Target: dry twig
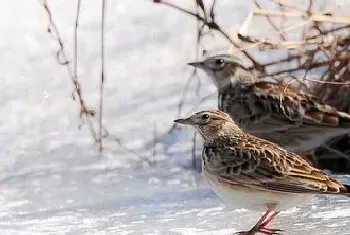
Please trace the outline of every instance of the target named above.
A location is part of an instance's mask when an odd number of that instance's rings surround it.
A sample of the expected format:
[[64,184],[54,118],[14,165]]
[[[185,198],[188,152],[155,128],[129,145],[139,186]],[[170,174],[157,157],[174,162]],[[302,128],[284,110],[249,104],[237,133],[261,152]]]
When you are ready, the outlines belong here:
[[[282,75],[293,79],[286,84],[286,90],[293,82],[300,82],[301,87],[306,82],[310,82],[312,91],[318,97],[344,111],[350,112],[350,16],[337,15],[333,10],[326,11],[312,0],[305,1],[305,6],[295,5],[289,1],[281,0],[274,0],[275,8],[267,8],[263,6],[262,1],[253,0],[256,6],[247,17],[237,35],[239,41],[233,41],[226,31],[216,20],[215,5],[216,1],[209,7],[201,0],[195,1],[199,10],[195,12],[185,9],[171,2],[164,0],[154,0],[155,3],[159,3],[180,11],[197,19],[200,31],[199,38],[203,36],[204,29],[216,31],[224,37],[234,48],[233,53],[242,52],[246,59],[252,61],[252,66],[248,69],[258,71],[261,78],[268,77],[282,79]],[[245,33],[257,17],[260,26],[262,16],[273,30],[268,32],[276,35],[279,39],[278,41],[252,36]],[[277,59],[272,58],[264,62],[257,62],[255,54],[260,53],[268,53],[276,49],[286,51],[285,56]],[[291,32],[300,36],[298,41],[290,38]],[[286,28],[282,25],[293,20],[293,25]],[[188,83],[182,96],[188,92]],[[319,75],[315,76],[310,72],[315,72]],[[180,107],[185,103],[183,98]]]
[[105,66],[104,47],[105,27],[106,4],[106,0],[102,0],[102,4],[101,25],[101,40],[101,64],[100,85],[100,89],[99,112],[99,118],[98,123],[99,121],[98,141],[100,151],[102,151],[103,147],[103,119],[102,121],[103,115],[103,93],[105,77]]
[[61,38],[59,31],[52,17],[51,11],[48,4],[46,0],[40,1],[39,2],[44,8],[46,12],[48,17],[48,21],[47,32],[58,42],[59,48],[56,54],[56,58],[59,64],[65,66],[72,82],[74,87],[74,91],[72,93],[73,100],[77,100],[79,107],[79,115],[83,123],[86,123],[88,127],[95,142],[98,142],[98,138],[94,129],[92,119],[95,115],[95,111],[87,107],[85,103],[83,98],[81,86],[77,74],[78,52],[77,44],[79,20],[80,4],[80,0],[78,0],[77,4],[76,19],[75,23],[73,40],[74,44],[74,50],[73,69],[72,64],[68,59],[67,55],[66,55],[64,43]]

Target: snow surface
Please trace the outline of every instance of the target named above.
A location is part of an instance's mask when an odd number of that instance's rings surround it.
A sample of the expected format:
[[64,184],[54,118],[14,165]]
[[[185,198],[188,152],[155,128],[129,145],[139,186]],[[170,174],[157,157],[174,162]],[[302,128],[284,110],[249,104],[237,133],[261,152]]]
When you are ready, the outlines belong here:
[[[188,151],[193,131],[177,130],[171,135],[165,134],[177,116],[177,106],[185,83],[191,70],[185,64],[195,58],[195,21],[187,16],[165,7],[141,0],[108,1],[106,39],[106,50],[105,123],[111,135],[105,142],[105,151],[100,153],[94,148],[88,129],[77,130],[79,123],[77,106],[71,98],[72,86],[64,67],[58,65],[55,59],[57,44],[46,32],[47,20],[45,12],[37,1],[3,1],[0,8],[2,37],[0,43],[2,72],[0,76],[0,117],[0,145],[1,149],[0,172],[0,234],[30,234],[181,234],[222,235],[249,228],[261,215],[243,210],[229,211],[206,185],[200,175],[178,166],[189,164],[190,159]],[[341,197],[318,197],[299,208],[282,213],[275,222],[276,227],[287,230],[288,234],[329,234],[350,234],[342,231],[349,228],[349,199]],[[79,30],[79,73],[86,102],[93,107],[98,105],[98,83],[100,67],[99,52],[100,1],[82,1],[81,22]],[[53,15],[69,53],[72,54],[72,37],[76,2],[67,0],[53,1],[48,0]],[[197,110],[216,107],[215,88],[205,76],[200,76],[201,86],[200,93],[196,95],[197,82],[193,83],[187,97],[184,115]],[[250,5],[249,1],[228,1],[218,1],[221,6],[218,20],[231,30],[236,29],[248,12]],[[151,167],[134,154],[117,144],[114,138],[120,138],[126,147],[156,161],[156,165]],[[219,39],[209,41],[213,48],[226,48]],[[199,105],[200,97],[212,95],[212,99]],[[161,141],[155,144],[155,155],[153,141],[155,129]],[[344,182],[350,182],[349,178],[343,177]]]

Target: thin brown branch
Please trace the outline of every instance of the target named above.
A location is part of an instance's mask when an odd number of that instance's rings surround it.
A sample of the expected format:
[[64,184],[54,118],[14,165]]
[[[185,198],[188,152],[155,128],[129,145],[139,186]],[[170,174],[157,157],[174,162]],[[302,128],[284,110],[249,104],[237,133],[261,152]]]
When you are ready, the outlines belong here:
[[197,164],[196,153],[196,149],[197,145],[196,147],[197,132],[194,132],[194,134],[192,140],[192,149],[191,153],[192,151],[191,157],[192,155],[192,167],[193,169],[197,169]]
[[77,4],[77,16],[76,23],[74,29],[74,37],[73,39],[75,47],[74,52],[74,67],[73,69],[70,61],[69,61],[65,51],[64,43],[61,38],[59,31],[52,17],[51,11],[48,4],[46,0],[40,1],[39,2],[43,7],[48,17],[48,21],[47,32],[58,42],[59,48],[56,54],[56,58],[58,63],[66,68],[69,76],[72,82],[74,87],[74,91],[72,96],[75,101],[75,93],[78,97],[77,101],[79,105],[80,116],[81,120],[86,122],[88,127],[95,142],[97,141],[97,137],[90,117],[94,116],[95,112],[91,109],[87,108],[83,99],[81,87],[76,74],[77,74],[76,63],[77,65],[77,33],[80,7],[80,3]]
[[[281,32],[280,30],[273,21],[270,16],[266,16],[266,20],[270,23],[271,27],[276,31],[279,36],[281,40],[286,41],[287,39],[283,31]],[[258,0],[255,0],[254,2],[256,6],[260,9],[262,9],[262,8],[258,2]]]
[[[199,59],[199,55],[198,54],[200,50],[200,46],[201,40],[203,36],[203,28],[204,26],[199,22],[201,21],[197,21],[197,36],[195,52],[196,56],[196,61],[200,60]],[[196,93],[198,97],[200,91],[201,85],[201,83],[200,78],[199,80],[197,76],[196,78],[197,82],[197,86]],[[197,73],[197,67],[194,67],[193,70],[193,75],[194,77]],[[196,9],[198,15],[198,6]],[[205,12],[205,11],[206,10],[202,11]]]
[[309,15],[313,14],[312,13],[311,9],[312,11],[313,1],[314,0],[309,0],[308,9],[307,7],[306,13]]
[[103,147],[103,94],[105,78],[105,62],[104,49],[105,25],[106,5],[106,0],[102,0],[102,5],[101,26],[101,39],[100,37],[101,43],[101,49],[100,47],[101,53],[101,58],[100,56],[101,62],[100,85],[100,89],[99,112],[99,125],[98,138],[99,150],[102,151]]
[[215,0],[213,0],[212,6],[211,6],[209,15],[212,20],[215,21],[215,9],[217,1]]
[[[190,15],[194,17],[199,21],[200,21],[210,29],[217,31],[220,34],[227,40],[231,43],[230,44],[239,49],[239,45],[233,41],[229,35],[212,19],[209,20],[203,17],[196,13],[194,13],[174,4],[169,2],[165,1],[158,0],[153,2],[160,3],[161,3],[184,13]],[[258,70],[262,69],[262,68],[258,62],[247,52],[245,50],[241,50],[241,51],[253,64]]]
[[78,34],[79,18],[80,14],[81,0],[77,0],[76,13],[75,23],[73,41],[73,52],[74,50],[73,59],[73,69],[74,79],[77,80],[78,80],[77,70],[78,62]]
[[148,156],[145,156],[138,152],[125,146],[119,138],[114,138],[114,139],[122,149],[123,149],[127,152],[132,154],[136,156],[141,160],[142,160],[148,164],[148,165],[153,166],[153,161],[150,160]]
[[306,40],[313,39],[317,38],[322,35],[326,35],[330,33],[335,33],[333,32],[339,31],[350,28],[350,25],[344,25],[346,26],[342,26],[334,28],[324,31],[323,31],[316,35],[312,36],[310,36],[306,37]]
[[[56,58],[58,63],[65,66],[71,79],[74,78],[73,72],[65,52],[64,45],[56,25],[52,17],[51,11],[48,4],[46,0],[41,1],[39,0],[39,2],[43,7],[44,8],[48,18],[48,22],[47,31],[52,37],[54,37],[57,42],[59,46],[59,48],[56,54]],[[60,60],[60,58],[63,58],[63,61]]]
[[193,72],[187,80],[183,89],[179,104],[178,105],[178,117],[182,116],[181,115],[182,108],[185,103],[186,98],[190,85],[195,77],[196,71],[196,69],[194,69]]
[[288,8],[296,11],[299,11],[303,12],[304,10],[298,6],[290,3],[290,1],[286,0],[274,0],[276,4],[277,4],[284,7],[284,8]]

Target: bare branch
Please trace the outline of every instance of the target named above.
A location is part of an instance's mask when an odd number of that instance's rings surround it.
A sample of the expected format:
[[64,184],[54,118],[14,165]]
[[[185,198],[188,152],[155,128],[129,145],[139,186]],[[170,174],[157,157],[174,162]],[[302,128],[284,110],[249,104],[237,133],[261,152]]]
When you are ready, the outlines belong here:
[[74,91],[72,94],[73,99],[75,100],[75,93],[79,99],[77,101],[79,105],[79,109],[80,113],[79,115],[82,121],[87,123],[88,127],[95,142],[97,141],[97,137],[90,117],[94,117],[95,113],[92,109],[87,108],[83,99],[82,93],[81,86],[78,80],[76,67],[77,65],[77,33],[79,16],[80,6],[80,1],[77,5],[77,10],[76,21],[74,29],[74,39],[73,37],[74,45],[74,63],[73,70],[71,63],[68,59],[66,54],[64,45],[57,27],[52,17],[51,11],[48,4],[46,0],[40,1],[39,2],[44,8],[47,14],[49,23],[48,24],[47,31],[50,35],[54,37],[58,44],[59,48],[56,54],[56,57],[59,64],[64,65],[74,86]]
[[[192,16],[194,17],[205,25],[210,29],[217,31],[219,33],[233,45],[234,47],[239,48],[239,45],[233,41],[229,35],[221,28],[217,22],[212,19],[207,19],[203,17],[196,13],[194,13],[167,1],[163,1],[159,0],[160,1],[156,1],[156,3],[161,3],[175,9]],[[263,69],[260,65],[249,53],[244,50],[240,50],[253,64],[257,69]],[[215,10],[211,10],[212,12]],[[210,14],[213,15],[215,14]]]
[[106,0],[102,0],[102,5],[101,26],[101,49],[100,47],[101,53],[101,58],[100,56],[101,62],[100,85],[100,90],[99,111],[99,127],[98,138],[99,150],[102,151],[103,147],[103,119],[102,121],[103,115],[103,93],[105,77],[105,64],[104,47],[105,27],[106,4]]

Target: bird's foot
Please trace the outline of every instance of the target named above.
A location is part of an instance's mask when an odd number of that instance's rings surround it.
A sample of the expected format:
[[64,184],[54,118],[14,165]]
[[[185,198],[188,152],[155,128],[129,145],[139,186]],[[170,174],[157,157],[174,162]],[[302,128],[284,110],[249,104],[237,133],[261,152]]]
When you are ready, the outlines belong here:
[[281,235],[281,233],[279,233],[284,231],[280,229],[275,229],[263,227],[262,227],[260,228],[259,228],[258,232],[268,235]]
[[281,233],[279,233],[283,231],[284,230],[277,229],[267,228],[263,226],[258,226],[260,227],[255,227],[248,231],[243,231],[235,233],[234,235],[255,235],[257,233],[261,233],[267,235],[281,235]]

